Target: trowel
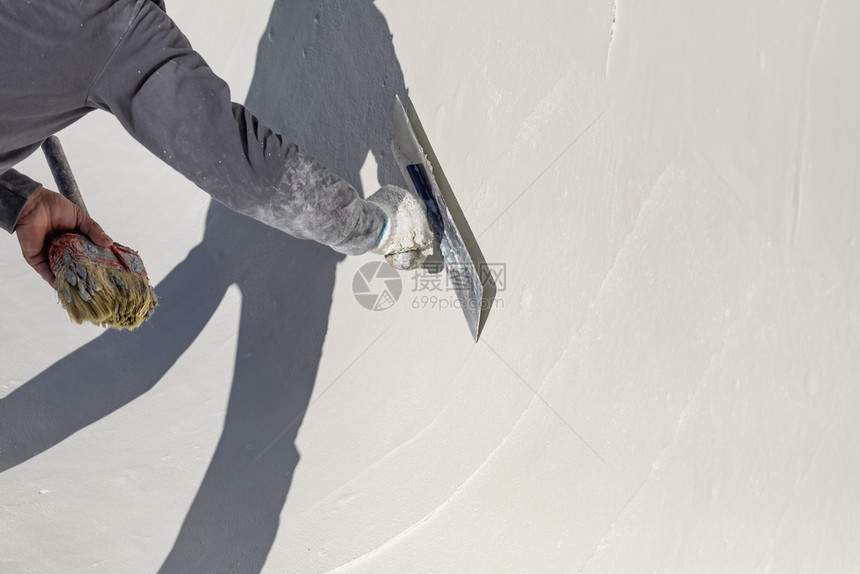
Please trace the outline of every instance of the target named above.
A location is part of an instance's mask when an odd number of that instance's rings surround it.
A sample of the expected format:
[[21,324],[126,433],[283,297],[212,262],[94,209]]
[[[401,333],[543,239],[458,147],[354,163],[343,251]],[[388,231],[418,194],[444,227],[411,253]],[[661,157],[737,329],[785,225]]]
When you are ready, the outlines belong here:
[[455,292],[474,340],[478,340],[483,298],[483,288],[481,279],[460,232],[455,224],[433,172],[432,167],[418,139],[408,114],[399,97],[395,96],[392,150],[402,173],[414,193],[422,199],[427,210],[429,220],[442,256],[450,285]]

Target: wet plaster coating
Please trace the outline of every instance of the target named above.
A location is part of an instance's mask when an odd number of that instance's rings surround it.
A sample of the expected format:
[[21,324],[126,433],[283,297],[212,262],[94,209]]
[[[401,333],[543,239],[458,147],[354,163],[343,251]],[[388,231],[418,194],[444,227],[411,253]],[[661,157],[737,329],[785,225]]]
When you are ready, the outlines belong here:
[[[100,131],[70,129],[66,151],[94,159],[78,176],[93,212],[103,213],[107,232],[122,223],[173,303],[148,338],[118,341],[66,324],[10,241],[0,244],[3,276],[0,399],[28,416],[11,429],[31,455],[0,475],[0,570],[12,572],[110,571],[379,572],[853,571],[858,568],[860,368],[858,202],[858,9],[854,3],[834,0],[785,3],[625,1],[414,3],[381,1],[277,3],[258,6],[178,4],[172,12],[193,43],[246,100],[364,193],[400,178],[389,152],[390,101],[407,90],[487,262],[505,267],[481,340],[474,344],[457,309],[422,306],[424,280],[404,273],[402,296],[387,312],[370,312],[357,303],[351,290],[354,274],[376,256],[333,258],[238,222],[149,159],[108,122],[93,118]],[[171,212],[131,200],[142,222],[123,214],[110,187],[145,175],[156,197],[177,198]],[[89,356],[120,357],[94,370]],[[249,243],[267,252],[247,261]],[[33,424],[48,412],[55,426]]]

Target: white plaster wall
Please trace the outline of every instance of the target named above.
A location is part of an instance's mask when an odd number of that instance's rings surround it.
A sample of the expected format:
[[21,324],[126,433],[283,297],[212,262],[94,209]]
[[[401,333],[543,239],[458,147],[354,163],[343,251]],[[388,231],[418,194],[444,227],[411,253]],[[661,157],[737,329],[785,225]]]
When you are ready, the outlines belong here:
[[[386,20],[407,89],[486,260],[506,264],[507,280],[478,344],[473,344],[459,310],[413,310],[410,280],[397,307],[377,314],[361,308],[350,293],[354,274],[371,256],[339,262],[327,333],[311,398],[295,443],[300,456],[270,549],[238,549],[222,571],[252,572],[242,559],[265,557],[264,572],[380,572],[857,571],[860,504],[858,249],[860,121],[857,115],[860,8],[848,1],[757,2],[492,1],[412,3],[379,0],[373,5]],[[154,572],[166,560],[213,456],[230,392],[242,293],[231,288],[197,340],[149,393],[0,476],[0,572]],[[106,118],[88,118],[63,137],[76,162],[91,205],[109,231],[123,227],[159,282],[201,238],[208,198],[149,158]],[[9,239],[0,243],[4,276],[0,304],[4,325],[0,394],[7,395],[99,333],[67,323]],[[258,40],[265,35],[271,4],[195,3],[168,6],[192,41],[241,98],[250,84]],[[139,185],[143,178],[158,183],[124,210],[109,187]],[[375,186],[372,161],[361,173],[365,191]],[[168,198],[177,209],[153,208]]]

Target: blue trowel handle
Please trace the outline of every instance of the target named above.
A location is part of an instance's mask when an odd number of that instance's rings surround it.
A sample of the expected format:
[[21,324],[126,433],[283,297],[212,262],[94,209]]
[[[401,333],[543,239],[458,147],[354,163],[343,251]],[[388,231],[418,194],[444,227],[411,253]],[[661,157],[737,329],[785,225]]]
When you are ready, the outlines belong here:
[[423,173],[423,166],[419,164],[406,165],[406,168],[417,192],[425,204],[427,210],[430,223],[437,237],[441,239],[444,233],[444,225],[442,217],[437,204],[431,193]]

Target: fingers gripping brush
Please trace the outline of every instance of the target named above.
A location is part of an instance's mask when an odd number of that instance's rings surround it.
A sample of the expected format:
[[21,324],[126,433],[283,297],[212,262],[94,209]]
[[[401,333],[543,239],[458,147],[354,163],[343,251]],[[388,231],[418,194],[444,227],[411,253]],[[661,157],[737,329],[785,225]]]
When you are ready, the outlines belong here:
[[[151,316],[157,305],[157,297],[150,283],[142,261],[136,251],[115,243],[109,248],[98,247],[81,234],[68,233],[56,238],[49,249],[50,266],[55,276],[54,285],[61,303],[71,318],[78,323],[90,322],[100,326],[121,329],[135,329]],[[52,136],[44,142],[42,147],[56,183],[61,193],[87,213],[86,208],[58,138]]]

